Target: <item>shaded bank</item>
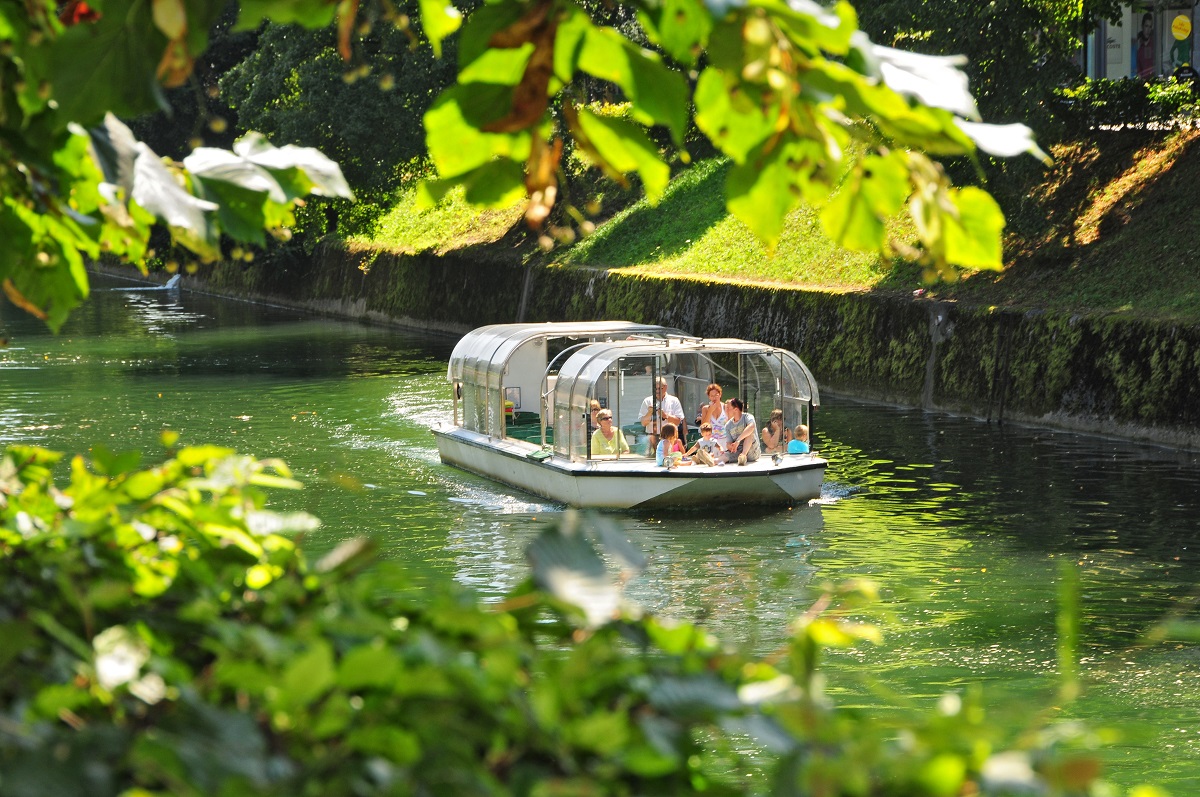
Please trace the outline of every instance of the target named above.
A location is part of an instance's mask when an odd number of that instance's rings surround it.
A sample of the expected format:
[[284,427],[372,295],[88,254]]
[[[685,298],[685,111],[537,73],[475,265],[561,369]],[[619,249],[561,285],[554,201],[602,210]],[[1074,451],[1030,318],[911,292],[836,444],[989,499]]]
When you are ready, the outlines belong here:
[[274,301],[322,313],[446,332],[462,332],[484,324],[516,321],[620,319],[681,327],[702,336],[751,338],[798,352],[809,364],[823,387],[846,395],[967,414],[998,421],[1009,419],[1200,449],[1200,331],[1195,326],[1132,319],[1118,315],[1018,311],[864,293],[829,293],[700,279],[663,278],[579,268],[528,267],[468,251],[442,255],[396,255],[324,245],[310,257],[267,265],[217,264],[183,280],[185,288]]

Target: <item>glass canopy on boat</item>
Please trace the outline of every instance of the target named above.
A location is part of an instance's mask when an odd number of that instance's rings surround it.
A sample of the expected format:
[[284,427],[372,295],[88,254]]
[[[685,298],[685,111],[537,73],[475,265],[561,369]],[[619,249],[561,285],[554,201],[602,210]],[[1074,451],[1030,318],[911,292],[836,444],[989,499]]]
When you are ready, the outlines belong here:
[[812,410],[819,405],[818,387],[808,368],[792,351],[738,339],[671,338],[656,341],[647,339],[598,342],[577,347],[559,368],[554,393],[553,420],[555,453],[577,460],[590,458],[589,404],[594,398],[612,410],[615,426],[623,428],[635,455],[651,455],[643,440],[629,439],[641,431],[639,415],[643,400],[652,394],[654,379],[666,379],[669,394],[678,396],[685,411],[685,433],[692,430],[700,406],[707,401],[706,390],[710,382],[722,385],[724,400],[739,396],[760,425],[766,422],[773,409],[782,409],[788,428],[802,423],[812,427]]
[[498,324],[481,327],[467,334],[456,344],[449,361],[447,378],[454,385],[455,423],[467,429],[498,437],[505,436],[505,427],[520,414],[544,417],[541,400],[553,391],[555,362],[561,361],[563,353],[573,347],[600,340],[624,339],[630,336],[661,337],[668,335],[686,335],[682,331],[661,326],[618,321],[558,322]]

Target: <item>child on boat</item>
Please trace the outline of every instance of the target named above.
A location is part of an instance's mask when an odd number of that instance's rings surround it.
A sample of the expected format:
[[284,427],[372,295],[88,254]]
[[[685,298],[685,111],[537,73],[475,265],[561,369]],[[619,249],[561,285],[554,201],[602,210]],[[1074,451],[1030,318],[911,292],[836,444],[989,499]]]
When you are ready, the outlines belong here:
[[670,469],[682,466],[689,466],[694,463],[690,460],[685,458],[683,446],[678,438],[675,424],[667,423],[662,425],[659,431],[660,440],[656,452],[656,465]]
[[712,424],[704,421],[700,426],[701,436],[692,447],[685,452],[685,456],[691,456],[694,461],[710,466],[724,463],[724,456],[721,444],[715,436]]
[[804,454],[810,452],[810,447],[808,441],[809,431],[807,425],[801,424],[795,427],[792,439],[788,442],[787,449],[787,454]]

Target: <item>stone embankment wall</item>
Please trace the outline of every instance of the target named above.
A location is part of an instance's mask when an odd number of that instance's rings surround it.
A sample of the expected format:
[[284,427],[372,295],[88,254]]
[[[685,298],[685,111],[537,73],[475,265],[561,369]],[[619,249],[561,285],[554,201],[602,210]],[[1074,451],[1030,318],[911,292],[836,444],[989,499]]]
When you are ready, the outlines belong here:
[[199,290],[264,298],[325,313],[446,332],[461,332],[490,322],[619,319],[676,326],[702,336],[740,336],[795,350],[825,389],[845,395],[1004,420],[1105,434],[1200,449],[1200,328],[1130,321],[1118,315],[1068,315],[988,309],[927,300],[813,292],[701,280],[644,277],[582,269],[528,268],[465,254],[402,256],[324,246],[311,257],[265,267],[224,264],[185,280]]

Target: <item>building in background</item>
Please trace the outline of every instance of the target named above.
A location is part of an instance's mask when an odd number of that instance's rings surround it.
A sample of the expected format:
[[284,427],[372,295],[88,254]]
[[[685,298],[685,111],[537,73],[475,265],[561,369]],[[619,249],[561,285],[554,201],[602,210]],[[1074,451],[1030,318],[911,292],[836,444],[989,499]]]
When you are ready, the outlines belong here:
[[1119,23],[1101,22],[1096,32],[1090,35],[1086,43],[1083,65],[1087,76],[1112,79],[1133,78],[1147,80],[1171,75],[1184,66],[1192,66],[1195,12],[1198,0],[1161,0],[1153,3],[1135,3],[1124,5]]

